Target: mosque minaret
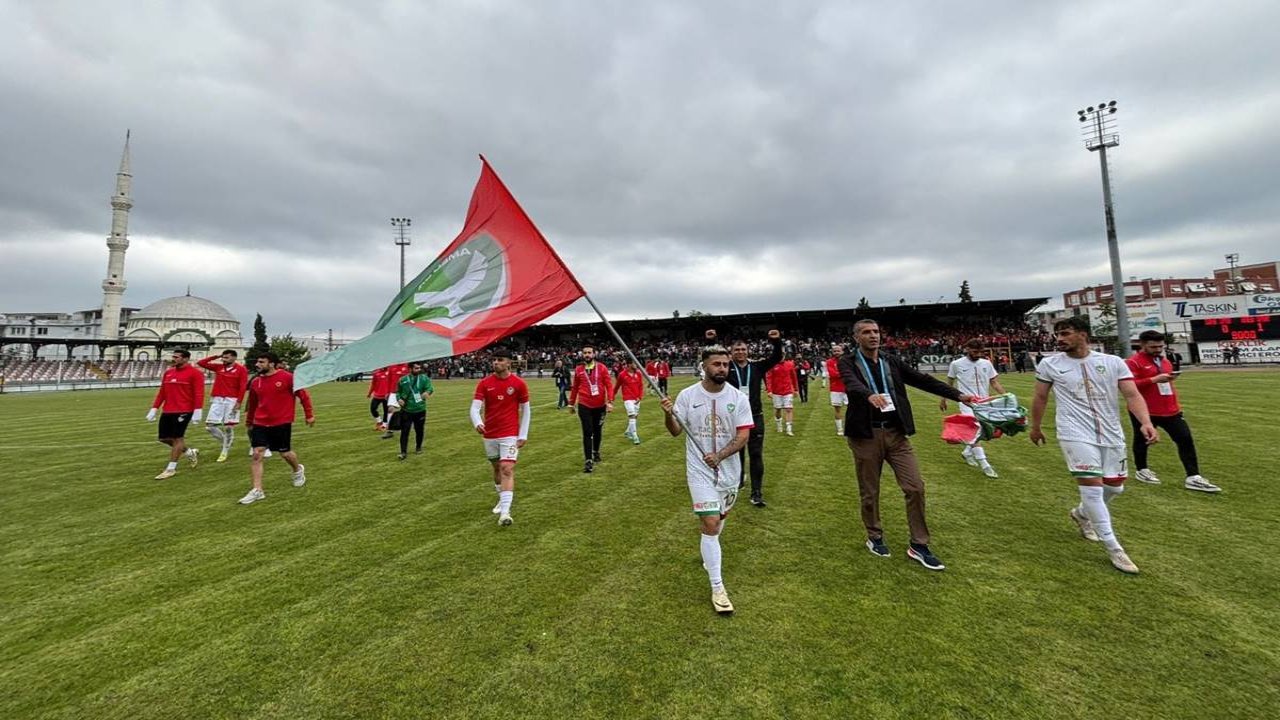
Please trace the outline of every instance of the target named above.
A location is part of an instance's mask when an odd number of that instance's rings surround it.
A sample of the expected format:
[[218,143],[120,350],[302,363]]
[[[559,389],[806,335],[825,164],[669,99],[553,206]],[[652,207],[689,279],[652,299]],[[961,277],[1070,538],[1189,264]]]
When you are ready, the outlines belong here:
[[110,201],[112,209],[111,235],[106,239],[109,252],[107,276],[102,283],[103,294],[100,336],[105,339],[117,339],[120,335],[120,320],[123,294],[127,286],[124,276],[125,253],[129,246],[127,230],[129,213],[132,206],[129,140],[131,134],[127,131],[122,157],[116,177],[116,189]]

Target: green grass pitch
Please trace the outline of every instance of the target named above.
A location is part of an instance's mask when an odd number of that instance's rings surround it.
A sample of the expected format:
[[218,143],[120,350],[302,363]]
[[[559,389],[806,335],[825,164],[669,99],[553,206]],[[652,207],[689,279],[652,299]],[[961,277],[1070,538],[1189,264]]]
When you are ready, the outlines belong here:
[[[906,522],[899,495],[888,477],[882,507],[893,558],[877,559],[864,550],[852,464],[820,387],[797,411],[796,438],[767,433],[766,510],[740,503],[726,523],[724,575],[738,614],[714,615],[685,484],[683,442],[665,435],[656,400],[642,406],[640,447],[624,441],[621,412],[607,421],[603,464],[594,475],[582,475],[577,419],[557,410],[550,380],[530,380],[535,408],[530,442],[520,455],[512,528],[496,526],[489,467],[467,417],[473,382],[444,381],[429,404],[427,452],[404,461],[371,428],[362,384],[329,384],[315,389],[318,423],[293,435],[310,482],[295,490],[281,460],[267,464],[266,501],[245,508],[235,502],[250,486],[243,432],[228,464],[214,464],[213,441],[201,427],[188,431],[205,460],[168,481],[153,481],[166,456],[144,419],[151,391],[0,395],[0,718],[703,718],[707,717],[1046,718],[1271,718],[1280,716],[1280,560],[1276,554],[1280,371],[1193,372],[1178,381],[1207,477],[1226,489],[1219,497],[1185,492],[1173,446],[1166,439],[1151,452],[1162,487],[1132,482],[1113,507],[1117,532],[1143,573],[1131,578],[1112,570],[1101,547],[1080,539],[1066,514],[1077,495],[1055,444],[1036,449],[1023,436],[991,442],[987,449],[1001,479],[986,479],[939,440],[936,398],[914,397],[934,548],[949,569],[933,574],[905,558]],[[1006,383],[1030,402],[1031,375],[1009,375]]]

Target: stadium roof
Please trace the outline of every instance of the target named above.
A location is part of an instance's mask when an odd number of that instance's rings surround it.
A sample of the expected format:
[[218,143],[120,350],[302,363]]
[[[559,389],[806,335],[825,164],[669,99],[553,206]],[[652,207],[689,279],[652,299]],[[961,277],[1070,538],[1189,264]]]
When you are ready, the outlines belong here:
[[[1050,300],[1046,297],[943,303],[901,304],[873,307],[869,310],[860,311],[853,307],[836,309],[787,311],[717,315],[710,314],[678,317],[611,321],[619,330],[649,330],[677,327],[693,327],[753,325],[786,321],[790,323],[851,322],[865,317],[899,328],[921,322],[952,322],[978,316],[1006,318],[1018,318]],[[598,331],[600,322],[565,324],[540,324],[528,329],[535,332],[582,333]]]

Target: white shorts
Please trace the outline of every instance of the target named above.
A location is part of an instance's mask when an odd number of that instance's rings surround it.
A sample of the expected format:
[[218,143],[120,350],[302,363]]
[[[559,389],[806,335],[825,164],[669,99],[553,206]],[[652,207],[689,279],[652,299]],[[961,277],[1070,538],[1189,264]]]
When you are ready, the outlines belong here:
[[212,397],[209,412],[205,420],[206,425],[235,425],[239,423],[239,411],[236,407],[237,401],[232,397]]
[[1127,448],[1123,446],[1101,446],[1088,443],[1071,441],[1059,441],[1069,471],[1075,478],[1101,478],[1105,480],[1122,479],[1127,478]]
[[774,409],[791,409],[793,406],[792,394],[783,395],[771,394]]
[[958,411],[960,414],[968,416],[974,416],[974,412],[970,406],[964,403],[957,403]]
[[847,406],[849,403],[847,393],[832,391],[830,394],[830,402],[832,406]]
[[729,487],[718,487],[709,481],[698,479],[689,479],[688,484],[694,515],[703,516],[717,515],[722,517],[728,514],[736,502],[738,491],[736,484]]
[[627,416],[637,416],[639,411],[640,401],[638,400],[624,400],[624,409]]
[[484,438],[484,445],[487,458],[492,462],[508,462],[513,463],[517,462],[518,454],[517,438],[512,436],[497,438]]

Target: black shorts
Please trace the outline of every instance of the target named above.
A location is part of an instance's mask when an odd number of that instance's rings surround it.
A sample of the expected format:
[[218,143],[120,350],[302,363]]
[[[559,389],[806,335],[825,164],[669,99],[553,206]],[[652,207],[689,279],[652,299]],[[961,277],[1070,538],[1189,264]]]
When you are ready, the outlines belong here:
[[191,417],[191,412],[185,413],[165,413],[161,414],[159,419],[158,434],[158,439],[170,439],[183,438]]
[[253,426],[250,430],[250,440],[252,448],[265,448],[273,452],[287,452],[291,450],[291,424],[285,424],[274,426]]

